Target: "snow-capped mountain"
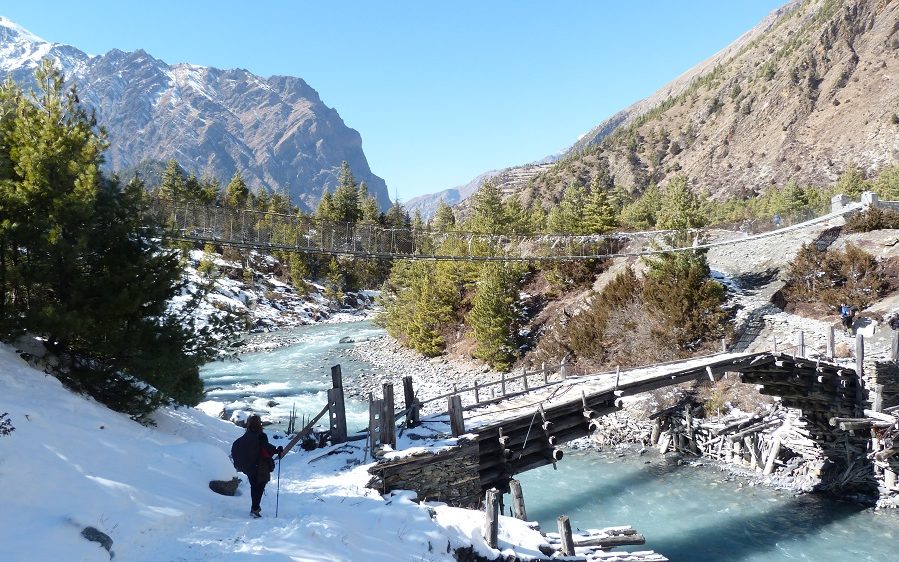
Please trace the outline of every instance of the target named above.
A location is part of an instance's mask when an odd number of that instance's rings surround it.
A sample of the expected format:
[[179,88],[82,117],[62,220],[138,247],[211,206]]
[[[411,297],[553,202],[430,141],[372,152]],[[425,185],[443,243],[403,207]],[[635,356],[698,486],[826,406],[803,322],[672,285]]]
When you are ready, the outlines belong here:
[[109,170],[123,170],[146,161],[175,159],[190,172],[214,176],[225,182],[239,169],[251,187],[288,191],[294,200],[313,209],[325,189],[335,186],[340,163],[347,160],[357,181],[363,180],[385,210],[390,203],[385,181],[372,173],[365,157],[359,132],[346,126],[336,110],[325,105],[316,91],[300,78],[285,76],[260,77],[242,69],[225,70],[188,64],[168,64],[141,50],[126,52],[114,49],[103,55],[91,56],[74,47],[45,41],[7,19],[0,16],[0,74],[8,75],[22,85],[33,80],[33,70],[45,56],[56,60],[66,76],[77,84],[81,101],[96,110],[99,121],[109,132],[110,147],[105,156]]

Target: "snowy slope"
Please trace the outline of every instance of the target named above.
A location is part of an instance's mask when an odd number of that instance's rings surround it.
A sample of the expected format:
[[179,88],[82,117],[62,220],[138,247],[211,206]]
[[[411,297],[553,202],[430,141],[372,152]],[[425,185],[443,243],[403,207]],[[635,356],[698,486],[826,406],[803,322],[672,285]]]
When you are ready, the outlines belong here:
[[[263,501],[263,519],[248,518],[249,499],[243,483],[236,498],[217,495],[207,488],[210,479],[230,479],[235,474],[228,457],[231,442],[243,430],[190,408],[160,410],[156,416],[157,428],[146,428],[90,400],[70,393],[54,378],[31,367],[9,347],[0,345],[0,413],[7,412],[16,430],[0,439],[0,560],[7,562],[47,560],[110,560],[107,550],[79,535],[89,525],[110,536],[115,559],[133,561],[189,560],[338,560],[368,561],[453,560],[449,550],[473,544],[479,553],[498,555],[499,551],[489,549],[480,537],[483,514],[438,504],[418,505],[408,492],[384,498],[364,486],[368,479],[366,467],[358,462],[362,451],[320,457],[325,451],[293,452],[282,461],[278,519],[273,518],[276,485],[272,482]],[[527,546],[516,549],[519,556],[535,556],[542,538],[522,522],[503,517],[500,545],[504,554],[514,554],[508,542]]]

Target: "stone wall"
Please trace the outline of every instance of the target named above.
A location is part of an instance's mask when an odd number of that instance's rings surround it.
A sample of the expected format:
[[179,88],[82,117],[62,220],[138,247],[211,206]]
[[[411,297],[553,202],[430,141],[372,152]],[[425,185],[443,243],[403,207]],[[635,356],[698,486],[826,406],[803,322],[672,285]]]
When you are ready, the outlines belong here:
[[454,506],[477,507],[480,503],[482,496],[479,475],[479,450],[477,440],[460,440],[459,445],[436,452],[424,451],[395,460],[383,459],[369,469],[372,478],[367,486],[383,493],[395,490],[411,490],[417,492],[420,501],[440,501]]

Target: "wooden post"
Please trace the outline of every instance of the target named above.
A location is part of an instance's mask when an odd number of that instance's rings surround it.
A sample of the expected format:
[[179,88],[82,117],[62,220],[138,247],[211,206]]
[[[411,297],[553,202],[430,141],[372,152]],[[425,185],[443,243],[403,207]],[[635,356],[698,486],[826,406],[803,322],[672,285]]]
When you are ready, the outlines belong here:
[[525,371],[522,377],[523,381],[523,385],[524,391],[528,391],[529,387],[527,375],[527,371]]
[[342,388],[342,375],[341,366],[338,364],[331,367],[332,383],[332,388]]
[[328,390],[329,411],[330,425],[330,433],[332,445],[345,442],[347,437],[347,431],[343,390],[342,388],[334,388]]
[[480,403],[479,390],[479,384],[477,380],[475,380],[474,383],[474,392],[475,402],[476,404]]
[[860,412],[863,406],[864,396],[864,336],[860,334],[856,334],[856,370],[857,378],[856,401]]
[[884,384],[874,384],[874,394],[872,400],[872,409],[876,412],[883,412],[883,396]]
[[661,431],[661,418],[656,418],[653,423],[651,435],[651,445],[655,446],[658,444]]
[[797,357],[805,357],[805,352],[804,331],[800,330],[798,334]]
[[894,363],[899,359],[899,330],[891,330],[891,358]]
[[772,337],[773,343],[773,352],[776,353],[777,353],[777,341],[776,336],[774,336]]
[[768,455],[763,473],[765,475],[769,475],[773,473],[776,459],[779,453],[779,450],[781,446],[781,440],[779,436],[774,438],[771,448],[768,453]]
[[498,540],[499,492],[496,488],[491,488],[486,492],[485,501],[485,520],[484,537],[488,545],[492,548],[497,548]]
[[404,396],[404,402],[408,413],[406,414],[407,427],[411,428],[420,425],[420,417],[419,406],[415,398],[414,393],[413,381],[411,376],[406,376],[403,378]]
[[373,400],[371,393],[369,395],[369,433],[370,449],[373,453],[379,441],[380,435],[380,426],[382,407],[382,400]]
[[501,392],[502,396],[506,396],[506,375],[504,371],[502,374],[501,372]]
[[544,385],[548,384],[548,374],[546,368],[545,362],[541,363],[541,370],[543,374],[543,379]]
[[561,553],[565,556],[573,556],[575,552],[574,545],[569,517],[564,515],[558,517],[558,528],[561,539]]
[[511,479],[509,483],[512,500],[512,508],[514,517],[520,520],[526,521],[527,517],[526,512],[521,485],[519,481],[515,479]]
[[835,332],[833,326],[829,326],[829,328],[826,334],[827,357],[833,359],[835,356]]
[[330,434],[332,444],[344,443],[347,439],[347,431],[344,394],[342,386],[342,377],[340,364],[332,366],[331,370],[333,387],[328,391],[330,427]]
[[616,373],[615,390],[617,390],[619,386],[620,376],[620,366],[616,364]]
[[381,444],[388,444],[392,447],[396,447],[395,414],[394,391],[393,384],[384,382],[382,388],[383,401],[382,401],[380,431]]
[[687,432],[687,436],[689,440],[688,445],[689,449],[693,452],[698,454],[699,450],[695,440],[692,415],[691,409],[688,403],[685,407],[685,420]]
[[722,353],[726,353],[727,351],[727,345],[726,340],[727,339],[723,338],[721,340],[721,351]]
[[565,381],[567,377],[566,366],[566,360],[564,357],[560,365],[560,376],[561,380]]
[[457,437],[465,433],[463,411],[461,403],[461,397],[457,395],[453,395],[448,398],[451,430],[454,437]]

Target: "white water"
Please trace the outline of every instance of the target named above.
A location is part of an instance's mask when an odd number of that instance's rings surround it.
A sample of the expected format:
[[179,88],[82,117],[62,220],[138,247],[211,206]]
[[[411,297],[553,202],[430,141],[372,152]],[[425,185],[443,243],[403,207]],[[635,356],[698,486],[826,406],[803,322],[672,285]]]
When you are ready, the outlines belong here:
[[[232,410],[245,410],[261,414],[266,421],[272,421],[277,428],[286,425],[291,410],[295,405],[300,425],[304,416],[308,419],[319,413],[327,402],[327,391],[332,385],[330,367],[340,363],[345,387],[350,387],[360,372],[371,367],[367,364],[351,358],[342,352],[353,345],[338,342],[345,335],[358,341],[382,334],[382,330],[367,322],[307,326],[279,332],[299,340],[295,344],[277,349],[241,355],[239,360],[209,363],[200,372],[206,388],[207,399],[223,402],[229,415]],[[368,427],[368,405],[347,397],[346,404],[348,430],[352,432]],[[327,424],[327,417],[320,423]]]
[[[803,496],[745,484],[712,466],[670,466],[650,452],[644,456],[568,451],[554,472],[551,466],[520,474],[529,518],[540,522],[542,530],[555,531],[557,516],[567,514],[575,527],[590,528],[629,524],[646,536],[647,544],[629,550],[652,549],[675,561],[808,561],[812,562],[890,561],[899,559],[899,513],[891,511],[876,512],[814,496]],[[253,409],[284,423],[293,403],[302,417],[316,415],[326,403],[326,390],[331,387],[330,365],[341,363],[345,387],[350,388],[356,376],[372,367],[343,353],[353,345],[338,343],[342,336],[360,340],[384,333],[367,322],[301,327],[290,331],[300,342],[277,350],[243,355],[240,362],[212,363],[201,370],[209,399],[225,402],[229,409]],[[367,425],[367,404],[347,399],[349,431],[361,429]]]

